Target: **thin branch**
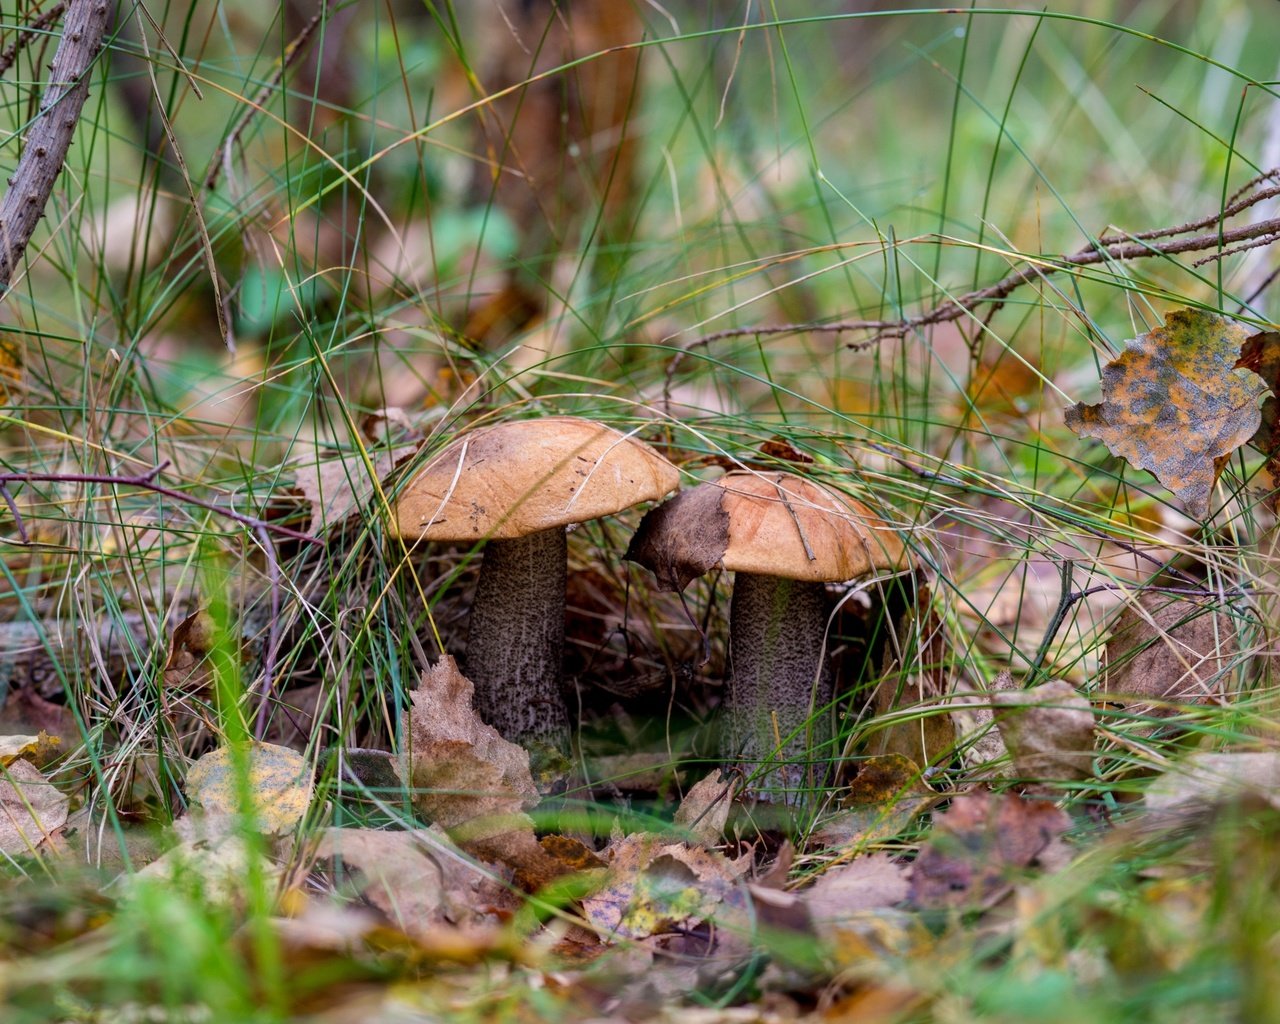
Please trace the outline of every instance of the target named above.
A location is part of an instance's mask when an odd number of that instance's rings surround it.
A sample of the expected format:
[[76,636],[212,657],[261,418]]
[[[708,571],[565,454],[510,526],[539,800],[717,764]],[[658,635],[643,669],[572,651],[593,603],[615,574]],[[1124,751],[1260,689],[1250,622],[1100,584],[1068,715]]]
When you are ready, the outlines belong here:
[[18,31],[17,39],[0,53],[0,75],[5,74],[15,61],[19,52],[42,33],[64,13],[66,4],[60,0]]
[[29,543],[30,539],[9,488],[12,483],[85,483],[121,487],[136,487],[200,508],[230,519],[256,532],[267,531],[302,542],[319,545],[325,543],[322,539],[291,528],[246,514],[156,483],[155,478],[168,466],[167,461],[139,475],[125,476],[105,474],[47,473],[0,473],[0,496],[8,506],[15,519],[15,525],[22,543]]
[[69,0],[62,35],[51,64],[49,80],[36,118],[29,128],[26,144],[0,206],[0,292],[7,292],[14,271],[49,200],[62,167],[88,93],[90,68],[101,49],[110,9],[107,0]]
[[[1280,185],[1266,187],[1233,201],[1216,214],[1173,227],[1127,236],[1105,236],[1097,243],[1060,257],[1041,256],[991,285],[962,294],[916,316],[895,320],[877,319],[797,323],[728,328],[700,336],[681,347],[668,362],[664,385],[664,399],[669,405],[672,382],[681,363],[690,352],[720,340],[737,337],[757,337],[793,334],[841,334],[851,332],[873,332],[871,337],[846,344],[850,348],[867,348],[889,338],[901,338],[920,328],[957,320],[974,313],[977,306],[991,305],[990,317],[1017,288],[1061,271],[1110,262],[1177,255],[1223,248],[1241,251],[1252,243],[1264,245],[1280,240],[1280,218],[1273,218],[1226,230],[1220,228],[1182,238],[1167,238],[1214,225],[1280,193]],[[1255,179],[1260,182],[1280,173],[1275,169]]]

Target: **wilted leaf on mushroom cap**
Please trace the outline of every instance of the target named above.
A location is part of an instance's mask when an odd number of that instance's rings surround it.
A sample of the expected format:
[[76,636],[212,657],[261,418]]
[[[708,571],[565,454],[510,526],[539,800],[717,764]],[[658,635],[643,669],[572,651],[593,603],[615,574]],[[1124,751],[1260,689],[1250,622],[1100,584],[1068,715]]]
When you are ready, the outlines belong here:
[[729,518],[723,507],[724,490],[714,484],[702,484],[686,490],[646,513],[630,542],[624,559],[636,562],[653,572],[661,589],[682,592],[692,580],[708,572],[722,560],[729,541]]
[[1104,367],[1102,381],[1103,402],[1093,406],[1077,405],[1066,410],[1066,424],[1080,436],[1102,440],[1113,453],[1152,473],[1181,500],[1190,515],[1202,520],[1209,512],[1210,494],[1221,467],[1220,460],[1249,441],[1262,420],[1257,400],[1268,388],[1259,375],[1238,366],[1248,331],[1242,326],[1203,310],[1181,309],[1168,314],[1164,325],[1130,341],[1122,354]]
[[272,744],[254,742],[240,749],[221,747],[203,756],[192,765],[187,776],[187,792],[209,815],[234,815],[242,809],[240,772],[244,770],[243,762],[247,760],[248,786],[256,818],[256,827],[265,834],[282,834],[297,826],[308,809],[314,787],[313,771],[306,760],[297,751]]

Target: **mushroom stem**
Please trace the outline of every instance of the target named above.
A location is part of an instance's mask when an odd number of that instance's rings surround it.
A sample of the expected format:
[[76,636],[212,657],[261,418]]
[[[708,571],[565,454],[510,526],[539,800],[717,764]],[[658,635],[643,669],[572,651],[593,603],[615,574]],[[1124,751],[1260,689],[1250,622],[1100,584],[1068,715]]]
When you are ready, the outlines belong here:
[[571,732],[561,686],[567,571],[567,539],[563,526],[516,538],[491,540],[486,546],[471,615],[464,670],[475,686],[475,700],[480,716],[509,740],[520,742],[535,741],[567,754]]
[[721,751],[727,761],[740,762],[751,772],[766,761],[778,765],[761,777],[760,794],[794,802],[805,789],[821,784],[828,770],[820,761],[811,773],[810,752],[827,748],[831,737],[830,720],[826,707],[833,697],[830,671],[821,653],[828,617],[828,602],[824,584],[739,572],[734,581],[730,612],[730,681]]

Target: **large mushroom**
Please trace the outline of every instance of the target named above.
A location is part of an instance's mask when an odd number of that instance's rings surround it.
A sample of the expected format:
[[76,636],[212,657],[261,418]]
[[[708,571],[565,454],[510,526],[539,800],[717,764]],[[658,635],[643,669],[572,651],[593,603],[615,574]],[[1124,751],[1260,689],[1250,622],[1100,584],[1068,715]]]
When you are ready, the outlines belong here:
[[825,771],[809,773],[809,751],[830,742],[829,716],[820,713],[832,700],[832,681],[823,650],[830,609],[825,583],[855,580],[877,571],[899,571],[909,559],[899,534],[862,503],[792,473],[736,471],[682,493],[646,514],[626,556],[654,572],[660,585],[677,591],[717,564],[735,573],[730,610],[730,674],[721,747],[724,758],[753,768],[769,764],[758,788],[762,795],[786,797],[799,791],[810,777],[820,783]]
[[567,563],[566,527],[615,513],[645,501],[658,500],[678,487],[678,470],[650,446],[599,422],[571,417],[545,417],[537,420],[513,421],[471,431],[448,444],[405,484],[395,503],[395,529],[404,538],[486,543],[471,613],[465,670],[475,685],[476,705],[482,717],[509,739],[568,752],[569,722],[561,685]]

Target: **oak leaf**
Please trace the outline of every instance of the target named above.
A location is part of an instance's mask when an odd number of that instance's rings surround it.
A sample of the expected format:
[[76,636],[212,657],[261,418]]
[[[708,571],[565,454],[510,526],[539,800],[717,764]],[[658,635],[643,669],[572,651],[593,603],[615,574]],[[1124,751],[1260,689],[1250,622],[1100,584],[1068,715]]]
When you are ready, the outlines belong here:
[[1066,410],[1066,425],[1081,437],[1102,440],[1112,453],[1155,475],[1180,501],[1191,516],[1202,521],[1209,513],[1211,491],[1226,456],[1251,440],[1261,421],[1258,399],[1268,390],[1263,380],[1253,371],[1238,365],[1249,331],[1223,317],[1202,310],[1180,309],[1168,314],[1163,325],[1130,341],[1121,355],[1103,368],[1101,404],[1078,404]]

